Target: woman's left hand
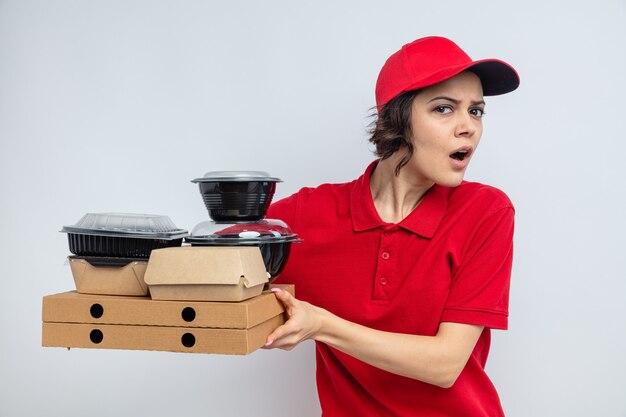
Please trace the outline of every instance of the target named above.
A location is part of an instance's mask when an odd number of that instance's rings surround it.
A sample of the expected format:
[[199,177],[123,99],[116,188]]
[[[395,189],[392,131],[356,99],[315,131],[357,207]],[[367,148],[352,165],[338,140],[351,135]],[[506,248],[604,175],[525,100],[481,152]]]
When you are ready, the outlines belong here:
[[279,300],[283,303],[288,319],[285,323],[277,328],[268,337],[264,348],[278,348],[286,350],[291,350],[304,340],[313,339],[320,330],[324,310],[306,302],[298,300],[288,292],[275,287],[271,289]]

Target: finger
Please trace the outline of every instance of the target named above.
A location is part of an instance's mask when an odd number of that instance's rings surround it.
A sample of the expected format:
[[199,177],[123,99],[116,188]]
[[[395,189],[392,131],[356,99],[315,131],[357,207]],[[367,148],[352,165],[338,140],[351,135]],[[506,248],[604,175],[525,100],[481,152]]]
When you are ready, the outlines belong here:
[[286,350],[290,350],[294,348],[301,341],[297,334],[291,333],[287,333],[287,334],[277,337],[274,339],[270,339],[263,347],[270,348],[277,348]]
[[270,290],[275,293],[275,295],[283,304],[285,308],[290,316],[292,312],[292,309],[296,307],[297,299],[292,295],[289,292],[281,290],[280,288],[275,287]]
[[269,346],[280,347],[288,340],[290,344],[292,340],[299,340],[299,332],[294,325],[293,321],[289,320],[282,325],[278,327],[267,337],[265,346]]
[[290,300],[294,300],[295,298],[289,292],[285,291],[278,287],[274,287],[270,289],[276,296],[278,298],[281,300],[286,300],[284,301]]
[[292,340],[286,340],[280,339],[275,341],[272,345],[265,347],[268,348],[279,349],[287,351],[291,351],[292,350],[298,345],[298,341],[296,340],[290,341]]
[[285,323],[277,328],[267,337],[265,346],[271,346],[274,342],[282,337],[284,337],[288,332],[287,328],[286,330],[285,327]]

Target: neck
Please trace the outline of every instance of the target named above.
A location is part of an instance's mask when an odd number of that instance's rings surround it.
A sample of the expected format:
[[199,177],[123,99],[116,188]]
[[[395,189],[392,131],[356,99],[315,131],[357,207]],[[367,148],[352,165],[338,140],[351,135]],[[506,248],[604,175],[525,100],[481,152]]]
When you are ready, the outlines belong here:
[[401,169],[399,175],[395,176],[395,168],[400,159],[393,154],[391,158],[379,161],[370,179],[370,187],[375,206],[381,219],[387,223],[399,223],[406,217],[419,205],[426,193],[435,183],[428,181],[421,181],[412,174],[406,166]]

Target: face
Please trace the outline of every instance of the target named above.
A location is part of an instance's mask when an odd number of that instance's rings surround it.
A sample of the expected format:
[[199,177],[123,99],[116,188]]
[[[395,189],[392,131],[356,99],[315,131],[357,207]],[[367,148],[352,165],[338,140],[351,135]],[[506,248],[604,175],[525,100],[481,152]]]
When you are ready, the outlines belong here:
[[410,175],[411,181],[424,184],[429,182],[451,187],[459,185],[462,181],[470,160],[479,143],[482,132],[482,118],[484,110],[483,92],[479,77],[470,72],[465,72],[436,85],[425,88],[417,94],[412,105],[411,123],[414,152],[410,161],[400,172],[407,170],[406,175]]

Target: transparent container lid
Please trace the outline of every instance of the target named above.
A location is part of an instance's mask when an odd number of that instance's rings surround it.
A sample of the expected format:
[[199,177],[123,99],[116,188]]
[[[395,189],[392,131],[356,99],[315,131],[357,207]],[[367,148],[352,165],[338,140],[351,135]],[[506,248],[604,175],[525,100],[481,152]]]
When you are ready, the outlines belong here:
[[95,235],[110,236],[143,237],[147,238],[170,239],[176,239],[184,237],[188,235],[187,230],[177,228],[173,222],[167,216],[148,214],[122,213],[86,213],[75,225],[69,226],[64,226],[61,232],[70,233]]
[[193,183],[206,182],[240,182],[255,181],[278,182],[282,182],[282,180],[275,177],[271,177],[269,173],[262,171],[213,171],[205,173],[203,177],[192,180]]
[[275,219],[264,219],[256,222],[236,223],[229,223],[210,221],[204,221],[195,226],[191,234],[186,240],[191,243],[201,243],[199,242],[222,244],[245,244],[299,241],[297,235],[293,233],[286,223],[281,220]]

